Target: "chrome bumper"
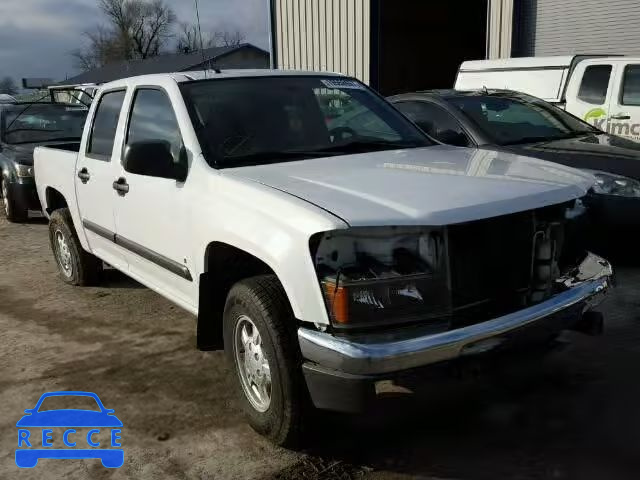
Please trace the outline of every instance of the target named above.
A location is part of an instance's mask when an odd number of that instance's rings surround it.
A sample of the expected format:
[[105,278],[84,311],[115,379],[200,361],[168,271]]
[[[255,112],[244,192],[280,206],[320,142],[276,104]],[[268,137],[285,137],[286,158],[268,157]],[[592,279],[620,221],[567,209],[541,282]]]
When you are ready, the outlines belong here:
[[613,272],[609,262],[590,253],[576,270],[557,281],[569,288],[543,302],[513,313],[481,323],[445,332],[417,336],[395,337],[390,340],[375,339],[354,341],[315,330],[304,328],[297,330],[302,355],[305,359],[322,367],[350,374],[364,375],[389,373],[427,365],[489,350],[501,344],[507,335],[540,322],[571,307],[575,307],[578,316],[596,306],[604,297],[611,284]]

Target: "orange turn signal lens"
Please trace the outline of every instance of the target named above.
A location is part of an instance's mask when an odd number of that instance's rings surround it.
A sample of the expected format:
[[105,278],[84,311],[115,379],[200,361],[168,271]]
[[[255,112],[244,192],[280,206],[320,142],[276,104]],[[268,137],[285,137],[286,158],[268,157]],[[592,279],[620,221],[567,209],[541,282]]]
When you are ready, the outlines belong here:
[[323,287],[325,294],[330,314],[332,318],[336,323],[343,324],[348,324],[348,299],[349,301],[348,290],[346,287],[338,286],[334,283],[330,282],[323,282]]

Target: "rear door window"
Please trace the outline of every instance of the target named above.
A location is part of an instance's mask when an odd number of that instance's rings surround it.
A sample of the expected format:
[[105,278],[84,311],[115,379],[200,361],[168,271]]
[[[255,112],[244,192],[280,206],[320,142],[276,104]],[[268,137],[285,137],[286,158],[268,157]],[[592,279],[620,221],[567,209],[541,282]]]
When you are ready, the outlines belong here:
[[627,65],[624,70],[622,91],[621,98],[621,105],[640,106],[640,64],[634,64],[632,65]]
[[92,128],[87,150],[87,154],[94,158],[110,161],[118,122],[125,95],[125,90],[119,90],[105,93],[100,99],[94,116]]
[[580,86],[578,94],[578,99],[585,102],[596,105],[603,105],[606,101],[609,81],[612,69],[612,65],[593,65],[586,67]]

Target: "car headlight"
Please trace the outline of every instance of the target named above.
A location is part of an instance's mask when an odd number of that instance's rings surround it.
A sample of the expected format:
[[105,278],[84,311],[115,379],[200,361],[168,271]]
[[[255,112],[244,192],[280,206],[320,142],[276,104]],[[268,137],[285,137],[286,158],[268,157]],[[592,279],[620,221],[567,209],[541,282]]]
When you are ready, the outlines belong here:
[[333,326],[337,328],[349,328],[406,323],[446,317],[451,309],[451,298],[449,290],[444,230],[439,227],[362,227],[321,233],[312,238],[312,251],[329,316]]
[[598,171],[589,171],[596,177],[596,182],[592,188],[594,193],[598,194],[628,197],[640,197],[640,182],[634,179],[611,173]]
[[16,164],[16,169],[18,177],[33,177],[33,166],[28,165]]

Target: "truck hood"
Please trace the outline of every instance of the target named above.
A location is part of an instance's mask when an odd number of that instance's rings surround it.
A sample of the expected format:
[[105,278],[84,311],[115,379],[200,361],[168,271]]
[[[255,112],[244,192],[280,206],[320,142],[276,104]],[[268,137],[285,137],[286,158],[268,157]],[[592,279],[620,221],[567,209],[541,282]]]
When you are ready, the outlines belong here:
[[563,202],[582,197],[596,181],[591,175],[565,166],[508,153],[443,146],[377,152],[227,169],[223,173],[256,182],[293,195],[332,213],[352,226],[397,225],[441,225],[457,223],[503,215]]

